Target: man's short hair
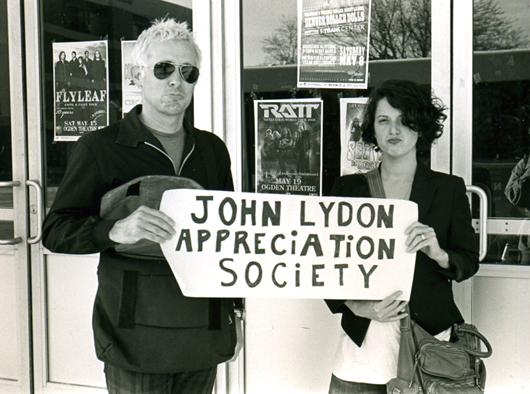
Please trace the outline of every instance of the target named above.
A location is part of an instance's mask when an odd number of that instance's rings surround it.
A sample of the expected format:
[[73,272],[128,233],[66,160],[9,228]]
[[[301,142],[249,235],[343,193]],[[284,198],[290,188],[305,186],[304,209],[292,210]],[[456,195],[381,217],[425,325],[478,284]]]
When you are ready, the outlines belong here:
[[150,45],[154,43],[172,40],[188,41],[197,55],[198,67],[201,60],[201,52],[199,47],[191,30],[189,30],[187,22],[178,22],[172,18],[164,18],[162,19],[158,19],[153,22],[152,26],[142,32],[139,36],[131,54],[133,65],[138,66],[147,66],[147,51]]

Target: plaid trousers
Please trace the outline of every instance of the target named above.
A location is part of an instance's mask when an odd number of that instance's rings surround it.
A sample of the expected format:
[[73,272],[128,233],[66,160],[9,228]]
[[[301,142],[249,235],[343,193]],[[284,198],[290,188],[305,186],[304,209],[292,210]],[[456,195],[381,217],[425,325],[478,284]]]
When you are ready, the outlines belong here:
[[143,373],[125,370],[109,364],[105,363],[104,371],[106,378],[107,387],[109,394],[210,394],[212,393],[217,371],[217,367],[203,370],[174,373]]

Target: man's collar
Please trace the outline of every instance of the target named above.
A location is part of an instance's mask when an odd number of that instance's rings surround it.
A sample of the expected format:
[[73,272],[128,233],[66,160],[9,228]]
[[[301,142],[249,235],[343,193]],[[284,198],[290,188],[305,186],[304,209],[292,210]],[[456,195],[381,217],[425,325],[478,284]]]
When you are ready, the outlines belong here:
[[[119,144],[131,147],[135,147],[140,143],[145,141],[158,146],[159,142],[141,121],[140,122],[139,115],[142,110],[142,105],[137,105],[127,113],[121,122],[119,128],[119,132],[116,141]],[[194,139],[193,132],[193,128],[185,117],[183,124],[186,134]]]

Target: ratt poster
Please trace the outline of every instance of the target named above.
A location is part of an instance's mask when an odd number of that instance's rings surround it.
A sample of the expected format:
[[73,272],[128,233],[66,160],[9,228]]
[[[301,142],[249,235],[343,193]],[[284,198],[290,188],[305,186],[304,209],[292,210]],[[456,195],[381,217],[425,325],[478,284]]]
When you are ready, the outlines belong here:
[[75,141],[84,134],[107,126],[109,122],[108,75],[107,59],[108,59],[107,41],[88,41],[84,42],[53,42],[54,72],[53,76],[54,82],[54,141]]
[[319,99],[289,99],[287,100],[255,100],[254,104],[255,122],[255,138],[256,192],[263,193],[308,195],[321,196],[322,178],[322,158],[321,151],[323,102]]

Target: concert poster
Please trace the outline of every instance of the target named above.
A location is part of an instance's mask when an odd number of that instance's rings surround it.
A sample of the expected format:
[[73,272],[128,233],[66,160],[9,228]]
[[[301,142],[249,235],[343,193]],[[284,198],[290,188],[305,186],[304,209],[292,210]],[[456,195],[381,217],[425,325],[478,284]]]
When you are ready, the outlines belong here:
[[109,122],[108,75],[107,61],[108,57],[107,40],[102,41],[68,42],[53,42],[54,71],[53,75],[54,85],[54,141],[75,141],[85,134],[107,126]]
[[366,89],[368,84],[368,72],[371,0],[298,0],[298,79],[297,86],[303,88],[339,88]]
[[375,146],[371,143],[362,140],[361,129],[365,109],[367,105],[368,98],[363,97],[357,98],[340,98],[340,105],[341,133],[341,175],[343,175],[366,172],[378,166],[381,160],[381,153],[375,150]]
[[131,53],[137,40],[121,40],[122,66],[122,116],[125,116],[132,108],[141,103],[141,91],[139,87],[135,85],[132,74],[132,62]]
[[287,100],[255,100],[254,104],[255,116],[255,133],[256,149],[255,153],[256,177],[255,185],[257,193],[288,194],[320,196],[322,187],[322,156],[321,151],[323,102],[319,99],[289,99]]

